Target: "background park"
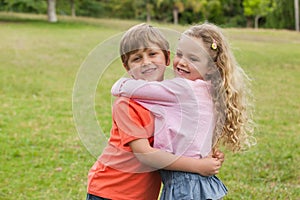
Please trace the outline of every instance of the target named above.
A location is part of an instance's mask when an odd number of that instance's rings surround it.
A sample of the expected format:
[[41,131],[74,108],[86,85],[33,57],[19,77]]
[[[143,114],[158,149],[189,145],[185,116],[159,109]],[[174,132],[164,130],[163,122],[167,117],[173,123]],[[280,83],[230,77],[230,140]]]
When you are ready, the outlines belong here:
[[[300,193],[300,68],[300,34],[297,28],[299,17],[297,9],[299,5],[297,0],[184,0],[180,1],[170,0],[143,1],[139,0],[110,1],[98,0],[43,1],[39,0],[0,0],[0,160],[0,200],[17,199],[72,199],[76,200],[85,199],[86,193],[87,172],[96,160],[84,146],[77,132],[73,117],[72,106],[72,95],[77,73],[85,59],[95,47],[112,36],[123,32],[135,24],[147,21],[155,26],[171,29],[181,32],[193,24],[209,21],[223,27],[238,61],[252,79],[252,87],[254,99],[257,145],[245,152],[234,154],[225,150],[226,160],[219,175],[230,191],[224,199],[300,199]],[[97,88],[95,99],[95,109],[98,121],[104,133],[108,135],[111,124],[111,100],[110,89],[113,83],[125,73],[118,59],[102,75]]]

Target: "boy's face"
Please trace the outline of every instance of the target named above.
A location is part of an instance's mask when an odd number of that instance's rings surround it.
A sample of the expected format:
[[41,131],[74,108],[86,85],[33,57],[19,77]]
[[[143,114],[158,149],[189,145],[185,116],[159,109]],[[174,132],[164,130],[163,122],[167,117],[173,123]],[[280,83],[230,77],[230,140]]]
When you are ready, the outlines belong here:
[[148,48],[140,49],[136,52],[130,55],[128,61],[128,66],[127,66],[129,69],[128,73],[135,79],[140,79],[150,81],[162,81],[164,77],[164,73],[166,68],[166,65],[169,65],[170,60],[166,60],[165,56],[162,50],[156,45],[152,45],[151,48]]
[[204,75],[207,73],[208,69],[207,67],[209,59],[204,49],[205,49],[204,45],[201,39],[190,37],[183,36],[179,41],[176,54],[175,55],[173,62],[173,68],[176,76],[177,76],[191,80],[201,79],[203,80]]

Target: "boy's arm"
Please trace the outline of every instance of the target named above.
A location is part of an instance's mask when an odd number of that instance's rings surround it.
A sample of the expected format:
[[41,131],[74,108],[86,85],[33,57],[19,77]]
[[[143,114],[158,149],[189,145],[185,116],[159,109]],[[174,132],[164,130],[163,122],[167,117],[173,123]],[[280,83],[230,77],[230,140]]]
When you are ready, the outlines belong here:
[[178,101],[176,97],[176,95],[173,91],[172,87],[172,83],[169,81],[165,81],[161,82],[155,81],[150,82],[142,80],[138,80],[127,78],[121,78],[113,85],[111,91],[112,95],[117,96],[121,96],[130,98],[134,99],[138,99],[146,102],[151,101],[151,102],[168,103],[175,103]]
[[214,175],[218,173],[222,163],[219,159],[211,157],[204,158],[200,159],[191,158],[183,156],[177,156],[173,154],[151,147],[147,139],[138,139],[129,143],[129,144],[135,155],[142,163],[154,168],[159,169],[163,169],[189,172],[193,173],[197,173],[204,176],[209,176]]

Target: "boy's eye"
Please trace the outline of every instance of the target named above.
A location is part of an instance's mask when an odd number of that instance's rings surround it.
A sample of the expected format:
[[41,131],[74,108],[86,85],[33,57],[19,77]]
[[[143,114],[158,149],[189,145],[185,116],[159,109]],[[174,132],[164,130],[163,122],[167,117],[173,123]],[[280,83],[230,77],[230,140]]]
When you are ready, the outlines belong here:
[[158,52],[157,52],[153,51],[155,52],[150,52],[149,54],[150,56],[154,56],[158,54]]
[[140,57],[134,57],[133,59],[132,57],[132,62],[135,62],[140,60]]

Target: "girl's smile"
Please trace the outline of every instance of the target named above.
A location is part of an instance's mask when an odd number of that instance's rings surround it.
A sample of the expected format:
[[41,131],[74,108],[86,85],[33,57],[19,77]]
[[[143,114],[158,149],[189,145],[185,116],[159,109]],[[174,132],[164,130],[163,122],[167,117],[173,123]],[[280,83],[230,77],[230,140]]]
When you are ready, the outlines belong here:
[[183,75],[184,73],[189,74],[190,74],[190,71],[186,69],[181,68],[177,66],[176,69],[178,73],[179,74]]

